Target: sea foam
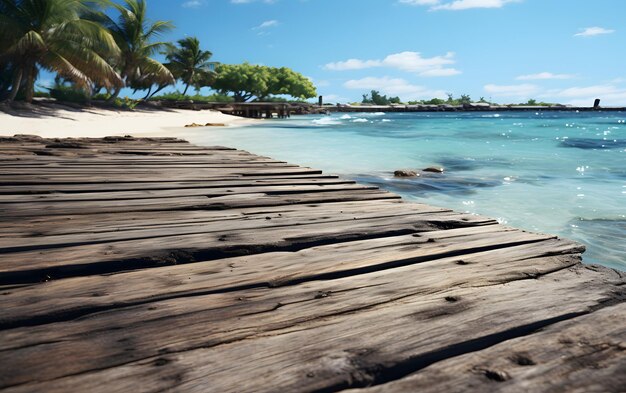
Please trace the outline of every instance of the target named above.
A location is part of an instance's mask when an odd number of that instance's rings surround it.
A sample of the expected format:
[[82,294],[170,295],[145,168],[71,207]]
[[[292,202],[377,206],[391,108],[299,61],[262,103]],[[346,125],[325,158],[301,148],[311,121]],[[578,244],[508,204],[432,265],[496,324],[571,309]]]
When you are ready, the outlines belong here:
[[317,119],[310,121],[314,124],[319,125],[336,125],[341,124],[341,122],[334,118],[327,116],[329,117],[324,117]]

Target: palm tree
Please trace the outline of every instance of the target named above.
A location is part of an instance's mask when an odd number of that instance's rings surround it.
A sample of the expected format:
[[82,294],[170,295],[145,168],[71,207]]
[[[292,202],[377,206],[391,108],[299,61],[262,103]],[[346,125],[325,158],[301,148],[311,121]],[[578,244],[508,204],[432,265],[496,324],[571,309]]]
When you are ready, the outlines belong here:
[[174,75],[185,83],[185,87],[183,95],[186,95],[189,86],[202,79],[206,79],[206,76],[212,72],[209,68],[209,60],[213,54],[209,51],[204,51],[200,49],[200,41],[195,37],[187,37],[178,41],[178,47],[170,48],[166,55],[167,60],[169,61],[168,66]]
[[[117,64],[126,86],[138,86],[145,85],[144,79],[147,74],[154,83],[165,84],[171,84],[175,82],[173,75],[164,65],[151,57],[151,56],[170,46],[167,42],[154,42],[153,39],[175,27],[168,21],[157,21],[150,24],[146,12],[147,5],[145,0],[124,0],[123,4],[113,4],[120,14],[116,21],[107,16],[102,15],[100,22],[109,29],[121,51],[121,56]],[[118,87],[112,95],[112,99],[118,96],[120,90]]]
[[54,72],[87,91],[94,82],[110,88],[121,85],[121,78],[107,60],[119,56],[119,49],[110,33],[102,26],[87,17],[94,12],[94,6],[106,4],[104,0],[0,0],[0,68],[11,73],[11,88],[8,100],[13,101],[20,90],[24,89],[26,102],[31,102],[34,94],[34,84],[41,68]]

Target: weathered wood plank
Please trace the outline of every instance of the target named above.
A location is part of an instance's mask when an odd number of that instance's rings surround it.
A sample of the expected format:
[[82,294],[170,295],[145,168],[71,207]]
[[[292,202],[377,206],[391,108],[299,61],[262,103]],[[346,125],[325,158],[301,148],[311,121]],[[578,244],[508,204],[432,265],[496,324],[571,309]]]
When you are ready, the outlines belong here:
[[6,237],[11,236],[32,237],[89,233],[116,232],[131,230],[185,226],[225,220],[268,220],[301,219],[305,222],[334,217],[338,220],[347,219],[358,219],[377,216],[384,217],[399,215],[444,212],[451,213],[450,209],[437,208],[427,205],[412,203],[404,203],[400,200],[390,199],[379,200],[290,205],[269,207],[258,207],[222,210],[198,210],[162,211],[157,215],[151,212],[113,213],[29,217],[12,222],[10,226],[0,226],[0,236]]
[[92,274],[168,264],[193,262],[199,260],[215,259],[231,256],[283,250],[287,251],[336,242],[368,238],[392,236],[444,228],[469,226],[494,225],[494,220],[468,215],[458,214],[451,216],[436,214],[429,218],[405,216],[342,221],[331,225],[324,223],[313,223],[306,225],[280,227],[261,232],[257,228],[240,230],[236,229],[196,234],[126,240],[95,244],[82,244],[50,249],[43,253],[39,250],[24,251],[2,254],[3,262],[0,266],[0,283],[5,284],[17,282],[34,282],[45,279],[46,275],[57,277],[79,274]]
[[253,187],[241,187],[234,189],[234,187],[214,188],[177,189],[163,190],[135,191],[119,191],[101,190],[100,192],[63,194],[26,195],[12,196],[0,195],[0,205],[5,203],[22,204],[28,202],[48,203],[53,202],[101,201],[183,197],[202,196],[210,197],[234,194],[264,193],[270,195],[287,195],[293,193],[298,193],[336,191],[378,190],[378,187],[362,185],[354,184],[304,185],[260,185]]
[[367,393],[382,392],[388,393],[416,391],[437,393],[443,391],[452,393],[472,391],[507,392],[513,391],[586,393],[591,392],[624,392],[626,385],[626,308],[626,304],[622,303],[572,320],[568,320],[548,327],[532,335],[507,341],[484,350],[452,358],[433,365],[399,380],[367,389],[362,389],[351,391]]
[[388,192],[369,188],[356,193],[349,190],[332,190],[325,192],[318,192],[304,191],[300,193],[256,193],[227,195],[178,197],[123,200],[112,200],[52,202],[45,203],[33,202],[0,204],[0,221],[5,221],[18,217],[27,217],[49,215],[59,215],[132,212],[145,211],[180,210],[221,210],[248,207],[275,206],[297,204],[386,199],[400,199],[398,195]]
[[[55,248],[66,246],[128,240],[145,239],[216,232],[221,233],[234,230],[255,229],[262,230],[319,223],[353,222],[361,220],[386,218],[390,219],[422,221],[430,222],[441,221],[484,222],[490,219],[451,212],[443,212],[436,210],[418,212],[414,209],[383,209],[364,212],[337,211],[333,214],[329,211],[322,212],[318,209],[312,208],[318,214],[313,214],[309,211],[284,212],[279,215],[267,213],[243,215],[227,210],[225,214],[205,215],[208,219],[204,221],[182,221],[179,216],[174,223],[168,225],[167,218],[136,221],[126,217],[127,222],[119,223],[120,216],[113,226],[100,225],[66,228],[56,227],[56,231],[64,230],[68,233],[55,234],[38,227],[35,232],[25,236],[0,236],[0,254],[36,249]],[[149,225],[150,222],[158,225]]]
[[[423,289],[401,292],[396,289],[401,276],[409,274],[410,268],[381,272],[381,281],[366,277],[351,277],[345,280],[319,281],[301,286],[256,290],[268,293],[270,299],[250,293],[221,295],[230,307],[202,298],[175,300],[128,309],[125,318],[120,311],[97,314],[96,319],[110,316],[110,325],[98,320],[100,328],[87,336],[77,335],[77,341],[65,338],[12,350],[11,370],[1,382],[6,386],[25,383],[6,390],[10,392],[44,389],[49,392],[85,389],[92,391],[124,390],[139,385],[145,391],[176,389],[182,391],[275,391],[278,385],[282,391],[338,390],[342,388],[378,383],[380,376],[417,370],[433,362],[491,346],[507,340],[532,333],[545,326],[592,312],[616,297],[615,290],[624,292],[623,278],[591,273],[582,274],[586,267],[579,266],[542,277],[476,288],[444,288],[434,293],[424,293]],[[217,307],[210,311],[187,313],[182,324],[175,323],[171,316],[177,308],[182,313],[195,302]],[[325,305],[339,304],[340,309],[324,317],[320,315]],[[309,315],[309,319],[299,323],[279,323],[299,315]],[[30,367],[38,372],[39,382],[30,383],[32,372],[26,373]],[[148,357],[139,348],[147,344],[156,355]],[[546,289],[560,297],[561,303],[545,296]],[[54,353],[64,354],[71,361],[59,363]],[[409,285],[420,286],[414,276],[406,277]],[[137,320],[133,328],[115,328]],[[37,336],[26,330],[18,329],[22,336]],[[47,332],[68,331],[60,326]],[[394,274],[397,279],[385,279],[384,274]],[[86,354],[94,351],[102,355],[96,358]],[[90,318],[77,325],[82,327],[94,318]],[[11,342],[18,339],[8,331]],[[331,293],[326,298],[319,293]],[[212,317],[207,325],[207,313]],[[396,294],[391,301],[388,294]],[[149,322],[156,317],[157,324]]]
[[296,180],[311,179],[336,179],[339,177],[332,175],[325,175],[317,173],[312,174],[306,173],[305,174],[247,175],[243,176],[234,174],[228,175],[206,176],[199,178],[179,178],[171,179],[167,178],[155,179],[130,178],[104,182],[97,179],[81,177],[82,178],[68,179],[46,180],[32,178],[32,179],[6,181],[0,182],[1,187],[9,191],[4,193],[11,193],[12,187],[34,187],[35,192],[41,192],[41,190],[55,191],[60,187],[85,187],[90,190],[96,187],[102,188],[104,184],[128,186],[136,185],[140,187],[144,184],[152,185],[159,182],[165,186],[178,183],[210,183],[214,181],[242,181],[267,180],[287,180],[292,179]]
[[152,170],[134,171],[130,168],[126,173],[123,171],[117,173],[103,174],[95,174],[65,173],[61,172],[57,173],[36,173],[22,175],[9,173],[0,173],[0,180],[5,184],[18,184],[19,182],[34,181],[42,182],[45,181],[79,181],[83,180],[107,182],[114,182],[122,179],[128,181],[157,181],[165,175],[172,177],[176,177],[176,181],[189,181],[200,180],[204,178],[228,175],[250,176],[281,175],[292,175],[315,174],[320,175],[322,171],[304,167],[277,167],[269,166],[261,167],[227,168],[203,168],[195,169],[191,175],[188,170],[177,169],[169,170]]
[[[201,182],[155,182],[133,183],[106,183],[106,190],[113,192],[138,191],[190,189],[201,188],[232,188],[277,185],[327,185],[354,184],[355,182],[350,180],[340,179],[335,176],[318,176],[314,177],[308,177],[265,179],[238,178],[234,177]],[[69,194],[78,193],[98,193],[103,191],[101,184],[94,183],[78,184],[23,185],[5,186],[0,188],[0,196],[5,200],[9,201],[17,195],[43,195],[57,193]]]
[[[575,254],[583,251],[579,244],[493,225],[481,228],[470,228],[430,232],[413,235],[344,243],[310,248],[296,252],[276,252],[197,263],[192,266],[174,266],[103,276],[80,277],[34,285],[4,292],[3,308],[0,312],[0,326],[13,326],[29,320],[36,321],[58,318],[62,315],[79,315],[94,309],[105,309],[173,297],[189,296],[193,294],[226,292],[244,288],[285,286],[328,277],[339,277],[360,274],[453,257],[455,264],[416,266],[413,271],[425,271],[440,279],[451,271],[459,271],[457,285],[472,279],[472,271],[489,263],[490,272],[504,278],[517,277],[513,261],[562,254]],[[524,263],[525,272],[522,278],[549,272],[549,264],[535,268]],[[428,283],[427,273],[423,273],[420,283]],[[478,285],[478,278],[472,284]]]

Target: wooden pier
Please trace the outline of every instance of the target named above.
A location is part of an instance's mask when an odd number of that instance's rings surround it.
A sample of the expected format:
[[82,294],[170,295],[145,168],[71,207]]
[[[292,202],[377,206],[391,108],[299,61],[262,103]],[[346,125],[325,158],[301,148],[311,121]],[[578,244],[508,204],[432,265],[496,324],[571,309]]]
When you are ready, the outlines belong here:
[[293,114],[298,114],[309,113],[313,106],[309,104],[292,104],[280,102],[256,102],[234,103],[205,103],[189,101],[162,101],[158,103],[162,107],[169,108],[193,110],[217,110],[227,114],[249,118],[277,118],[281,119],[288,118]]
[[136,139],[129,137],[94,139],[52,140],[25,136],[0,139],[0,392],[333,392],[348,389],[367,392],[497,392],[623,392],[626,387],[626,278],[623,272],[581,263],[582,246],[571,241],[503,226],[491,219],[420,204],[403,202],[397,195],[305,168],[223,147],[198,147],[176,139]]

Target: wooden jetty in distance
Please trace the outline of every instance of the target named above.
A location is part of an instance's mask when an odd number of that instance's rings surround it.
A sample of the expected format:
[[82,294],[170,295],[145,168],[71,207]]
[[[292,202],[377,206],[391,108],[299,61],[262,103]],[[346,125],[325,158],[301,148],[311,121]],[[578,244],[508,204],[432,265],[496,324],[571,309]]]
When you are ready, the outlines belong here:
[[610,268],[581,264],[582,247],[573,241],[503,226],[492,219],[404,201],[392,193],[243,151],[220,147],[200,147],[172,138],[43,139],[27,135],[0,139],[0,392],[334,392],[352,388],[354,392],[465,392],[469,391],[590,392],[623,392],[626,385],[626,276]]
[[293,114],[301,114],[315,112],[320,112],[314,106],[307,104],[292,104],[280,102],[257,102],[235,103],[201,103],[190,101],[162,101],[157,104],[162,107],[181,109],[198,110],[209,109],[221,111],[223,113],[242,117],[253,118],[277,118],[281,119],[288,118]]

